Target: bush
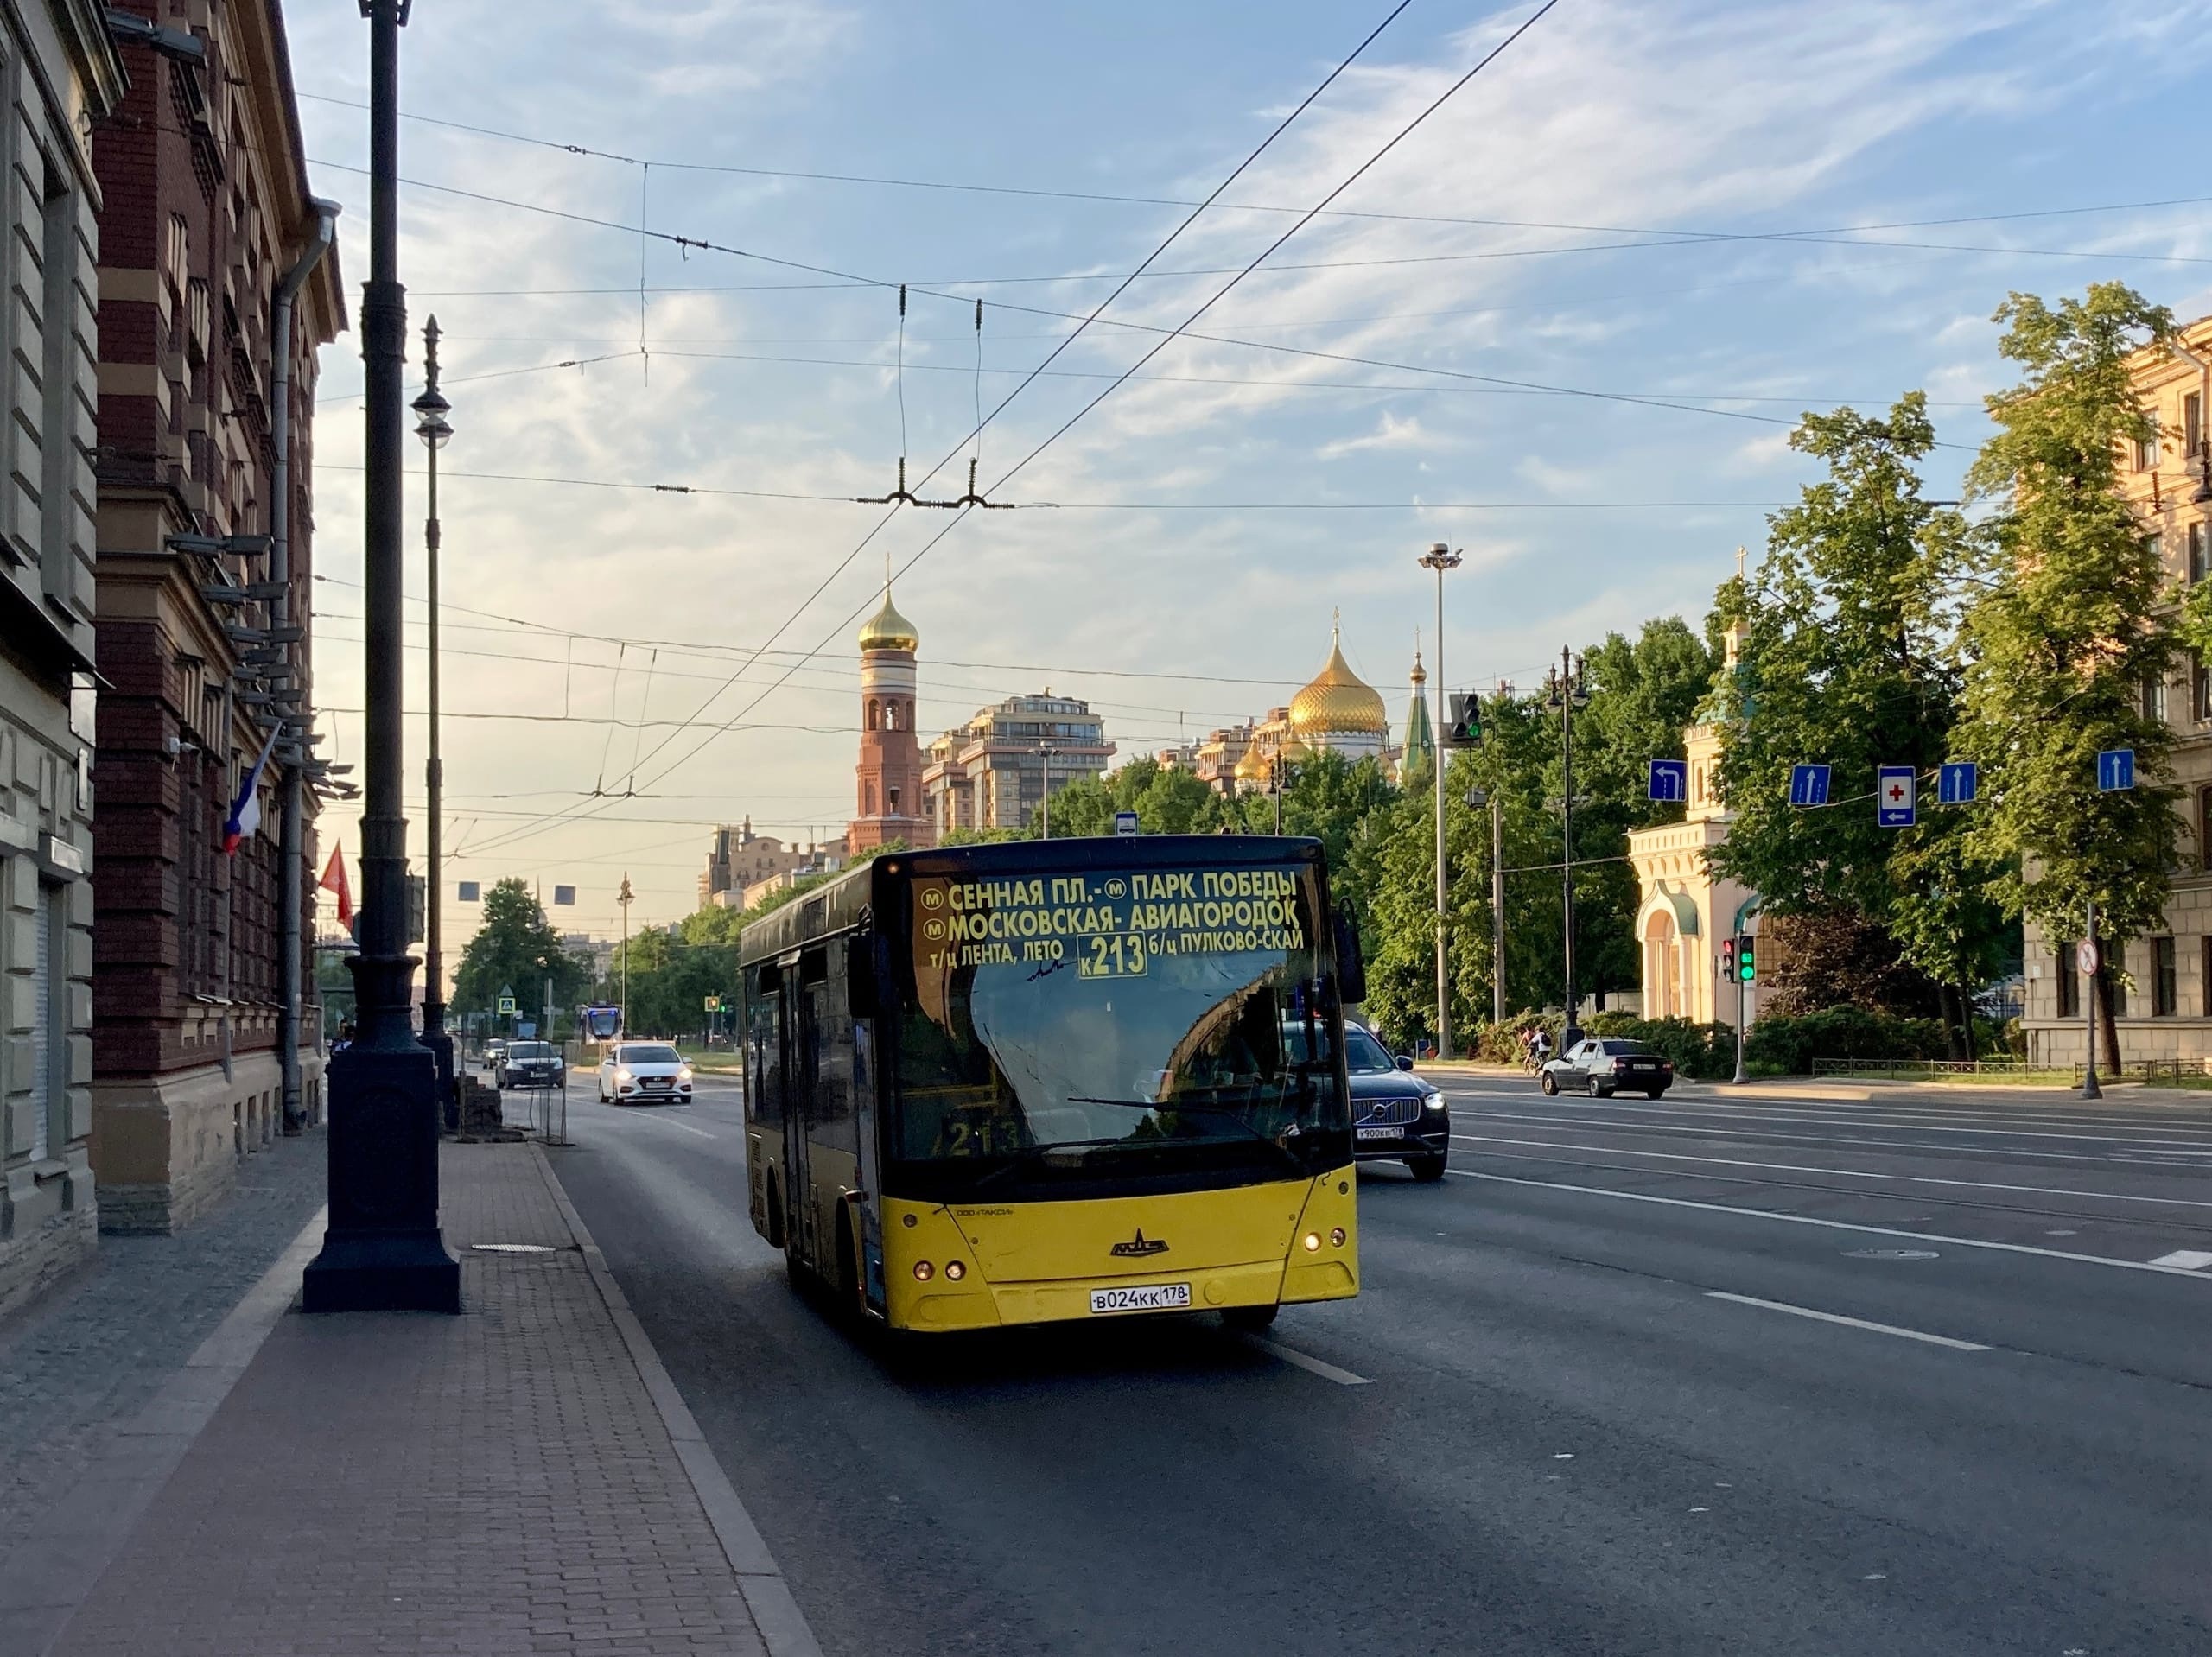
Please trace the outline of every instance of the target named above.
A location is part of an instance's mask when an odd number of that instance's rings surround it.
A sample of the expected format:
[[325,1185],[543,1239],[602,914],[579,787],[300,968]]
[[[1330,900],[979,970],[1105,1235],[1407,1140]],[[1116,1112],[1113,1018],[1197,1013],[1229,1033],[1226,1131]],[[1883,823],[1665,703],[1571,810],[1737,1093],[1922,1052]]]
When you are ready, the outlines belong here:
[[[1595,1013],[1582,1026],[1586,1036],[1638,1040],[1673,1062],[1679,1075],[1704,1078],[1733,1075],[1734,1036],[1732,1027],[1719,1023],[1704,1026],[1680,1018],[1650,1020],[1617,1010]],[[1481,1024],[1474,1031],[1475,1057],[1493,1063],[1516,1064],[1522,1061],[1524,1032],[1539,1026],[1549,1032],[1556,1054],[1563,1041],[1565,1019],[1561,1014],[1522,1013],[1502,1024]]]
[[1747,1059],[1764,1069],[1783,1074],[1810,1074],[1815,1060],[1940,1059],[1948,1057],[1948,1041],[1941,1021],[1872,1012],[1854,1006],[1835,1006],[1798,1017],[1767,1016],[1754,1021],[1746,1043]]

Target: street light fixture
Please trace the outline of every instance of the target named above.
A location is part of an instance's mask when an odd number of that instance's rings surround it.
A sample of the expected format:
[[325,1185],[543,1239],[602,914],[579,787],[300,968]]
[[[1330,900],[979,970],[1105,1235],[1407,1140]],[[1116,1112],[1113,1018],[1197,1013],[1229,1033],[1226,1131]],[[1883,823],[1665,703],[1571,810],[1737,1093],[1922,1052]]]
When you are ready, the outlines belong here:
[[1563,1033],[1563,1046],[1581,1038],[1578,1019],[1579,996],[1575,976],[1572,816],[1573,790],[1572,772],[1572,723],[1574,712],[1590,702],[1582,659],[1563,646],[1559,667],[1547,673],[1546,705],[1560,714],[1562,723],[1562,866],[1563,944],[1566,1029]]
[[[1433,788],[1434,801],[1435,970],[1437,1004],[1437,1057],[1450,1056],[1449,978],[1447,955],[1446,814],[1444,785],[1447,753],[1440,742],[1434,770]],[[1440,542],[1433,544],[1418,563],[1435,572],[1437,593],[1436,668],[1437,703],[1433,727],[1440,738],[1446,728],[1446,670],[1444,625],[1444,575],[1463,563],[1463,554]]]
[[446,1027],[442,940],[443,872],[442,854],[442,778],[440,710],[440,568],[441,524],[438,503],[438,454],[454,434],[446,417],[451,408],[438,389],[438,325],[433,314],[424,326],[425,389],[411,405],[416,418],[416,432],[428,453],[428,505],[425,527],[428,644],[426,796],[428,876],[425,916],[425,993],[422,1042],[435,1057],[440,1101],[448,1132],[458,1132],[459,1116],[452,1039]]

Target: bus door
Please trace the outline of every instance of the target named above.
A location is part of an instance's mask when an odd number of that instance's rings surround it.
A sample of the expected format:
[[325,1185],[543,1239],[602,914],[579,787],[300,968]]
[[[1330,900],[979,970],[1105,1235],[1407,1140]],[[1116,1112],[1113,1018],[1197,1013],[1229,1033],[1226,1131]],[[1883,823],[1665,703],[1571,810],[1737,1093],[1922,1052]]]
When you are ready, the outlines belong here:
[[747,1000],[747,1070],[746,1095],[748,1203],[755,1231],[775,1245],[782,1241],[772,1212],[771,1192],[779,1180],[786,1099],[783,1051],[781,975],[771,965],[758,968]]
[[809,1137],[818,1114],[818,1032],[813,998],[805,988],[808,979],[820,976],[822,951],[817,949],[803,959],[795,954],[785,959],[786,994],[781,997],[786,1106],[784,1133],[784,1160],[786,1180],[785,1220],[790,1235],[789,1245],[798,1259],[819,1268],[823,1260],[811,1173]]

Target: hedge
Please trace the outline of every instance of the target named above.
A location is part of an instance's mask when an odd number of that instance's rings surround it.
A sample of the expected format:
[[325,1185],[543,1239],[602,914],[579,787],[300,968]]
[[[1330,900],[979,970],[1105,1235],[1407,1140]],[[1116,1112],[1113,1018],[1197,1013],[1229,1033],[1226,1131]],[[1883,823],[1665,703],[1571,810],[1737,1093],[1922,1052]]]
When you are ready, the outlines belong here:
[[[1767,1075],[1810,1074],[1815,1059],[1858,1060],[1942,1058],[1949,1055],[1946,1033],[1941,1022],[1839,1006],[1798,1017],[1770,1016],[1753,1022],[1745,1047],[1747,1066]],[[1732,1076],[1737,1055],[1734,1028],[1719,1022],[1703,1025],[1681,1018],[1647,1019],[1620,1012],[1599,1012],[1582,1026],[1588,1036],[1634,1039],[1671,1060],[1679,1074],[1705,1080]],[[1522,1038],[1529,1030],[1541,1026],[1550,1033],[1556,1051],[1563,1038],[1563,1015],[1521,1013],[1502,1024],[1479,1024],[1474,1031],[1475,1056],[1490,1063],[1518,1063],[1522,1057]]]

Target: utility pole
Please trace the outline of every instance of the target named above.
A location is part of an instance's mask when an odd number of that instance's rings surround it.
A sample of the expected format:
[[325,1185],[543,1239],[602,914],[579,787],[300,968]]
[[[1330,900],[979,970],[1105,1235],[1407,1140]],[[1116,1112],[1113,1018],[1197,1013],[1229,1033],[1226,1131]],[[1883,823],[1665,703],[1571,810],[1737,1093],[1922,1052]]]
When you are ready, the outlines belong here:
[[1444,575],[1461,565],[1463,556],[1438,542],[1417,562],[1435,573],[1437,600],[1436,659],[1437,714],[1434,725],[1438,745],[1433,784],[1434,814],[1435,953],[1437,1057],[1448,1057],[1451,1051],[1447,918],[1447,879],[1445,779],[1449,753],[1441,742],[1446,729],[1446,686],[1444,626]]
[[452,1038],[446,1030],[442,937],[442,775],[440,723],[440,574],[441,528],[438,502],[438,463],[440,452],[453,433],[445,417],[451,406],[438,390],[437,344],[440,332],[434,314],[424,326],[425,389],[411,405],[416,416],[416,433],[427,448],[428,505],[425,530],[428,623],[428,709],[426,791],[428,876],[425,917],[425,990],[422,1042],[435,1056],[439,1101],[448,1132],[459,1131]]
[[410,1018],[414,961],[406,952],[406,826],[404,813],[404,291],[397,278],[398,213],[399,33],[409,0],[359,0],[371,25],[371,180],[370,269],[360,309],[366,389],[365,492],[365,809],[361,822],[360,950],[350,962],[357,993],[357,1039],[331,1063],[327,1230],[321,1251],[303,1273],[302,1306],[308,1312],[382,1310],[460,1311],[460,1273],[440,1234],[436,1062],[416,1039]]
[[630,987],[629,929],[629,910],[635,898],[626,871],[622,879],[617,900],[622,910],[622,962],[620,1025],[621,1034],[626,1038],[630,1033],[627,1013]]
[[1563,951],[1566,1025],[1563,1033],[1563,1044],[1580,1038],[1578,1018],[1579,997],[1575,975],[1573,890],[1572,721],[1576,708],[1586,706],[1589,699],[1581,661],[1563,646],[1560,668],[1548,675],[1548,704],[1560,711],[1562,718],[1562,863]]
[[1050,774],[1051,750],[1047,744],[1039,742],[1037,752],[1039,758],[1042,778],[1042,789],[1040,809],[1040,839],[1050,840],[1049,810],[1050,807]]

